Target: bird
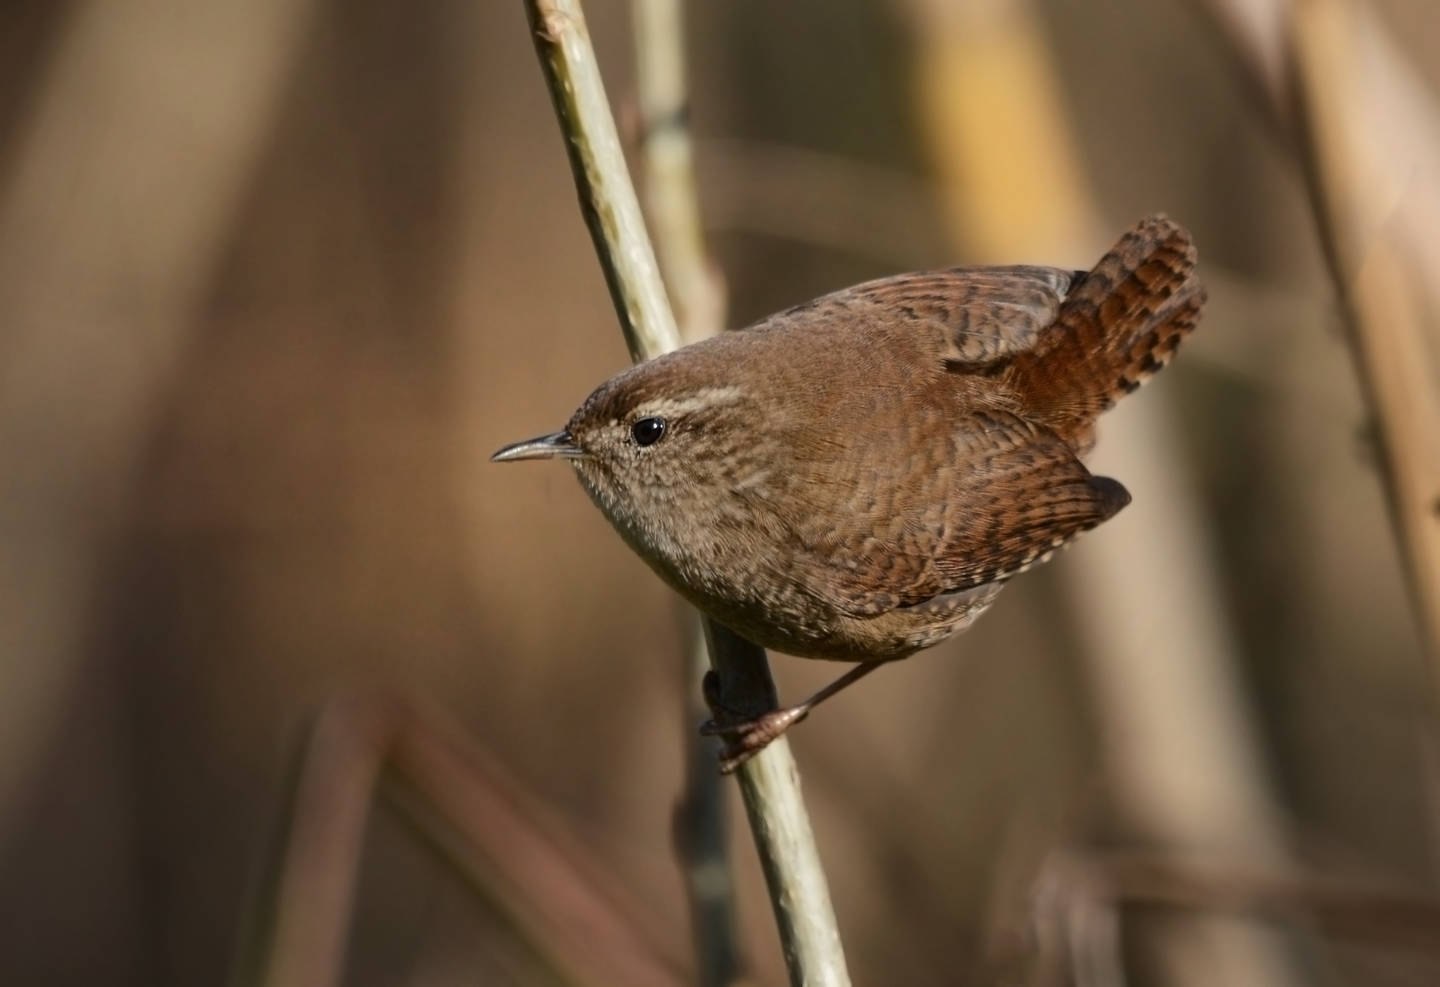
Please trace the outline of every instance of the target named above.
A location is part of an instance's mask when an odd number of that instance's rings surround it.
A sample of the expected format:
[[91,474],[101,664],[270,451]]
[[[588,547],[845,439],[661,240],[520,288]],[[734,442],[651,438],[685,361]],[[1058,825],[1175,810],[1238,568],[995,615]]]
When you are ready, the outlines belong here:
[[496,462],[562,458],[621,537],[663,580],[711,618],[761,646],[799,657],[854,662],[854,668],[802,703],[743,721],[712,720],[703,730],[729,738],[721,768],[731,771],[832,696],[879,667],[940,643],[975,622],[1009,582],[1125,508],[1131,497],[1119,480],[1093,475],[1082,462],[1096,441],[1096,418],[1164,367],[1197,324],[1206,298],[1191,235],[1177,223],[1158,213],[1135,223],[1089,271],[1030,265],[957,267],[895,275],[849,287],[633,366],[598,385],[560,431],[505,446],[491,457]]

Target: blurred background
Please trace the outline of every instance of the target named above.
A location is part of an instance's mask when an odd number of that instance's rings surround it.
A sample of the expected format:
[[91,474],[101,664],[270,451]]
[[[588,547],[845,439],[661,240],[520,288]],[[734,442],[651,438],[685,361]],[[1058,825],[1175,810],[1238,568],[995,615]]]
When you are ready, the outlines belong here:
[[[195,985],[226,981],[288,825],[291,786],[310,723],[334,699],[396,692],[424,698],[459,724],[521,806],[530,806],[683,982],[694,962],[671,825],[693,724],[681,701],[690,631],[675,599],[621,544],[563,466],[492,467],[499,444],[558,428],[594,385],[627,363],[519,2],[260,0],[17,0],[0,8],[0,909],[0,981],[9,984]],[[1353,131],[1395,167],[1387,182],[1362,181],[1389,213],[1430,217],[1440,9],[1429,0],[1294,4],[1332,18],[1308,36],[1366,43],[1342,83],[1354,117],[1327,131],[1291,62],[1282,3],[1054,0],[733,0],[686,4],[699,186],[709,245],[729,290],[729,326],[866,278],[918,267],[1004,261],[1086,267],[1138,216],[1163,210],[1192,228],[1212,298],[1208,317],[1173,367],[1104,422],[1094,468],[1126,482],[1134,505],[1053,564],[1015,582],[973,631],[866,681],[791,734],[857,984],[1017,983],[1048,940],[1033,906],[1037,881],[1066,909],[1095,889],[1073,875],[1098,848],[1186,855],[1235,890],[1219,918],[1205,894],[1138,915],[1124,945],[1136,983],[1434,983],[1437,954],[1378,935],[1337,936],[1296,891],[1286,921],[1249,915],[1255,873],[1314,875],[1347,907],[1368,887],[1427,898],[1439,877],[1431,676],[1380,469],[1383,425],[1366,407],[1332,270],[1348,221],[1325,216],[1326,175],[1366,176],[1298,150]],[[355,985],[566,984],[521,913],[553,914],[542,887],[465,879],[384,799],[365,830],[343,981]],[[768,903],[738,805],[731,804],[742,953],[757,984],[785,982]],[[590,0],[586,11],[618,116],[635,119],[630,6]],[[777,657],[781,696],[799,698],[836,669]],[[1409,361],[1433,387],[1440,360],[1431,329]]]

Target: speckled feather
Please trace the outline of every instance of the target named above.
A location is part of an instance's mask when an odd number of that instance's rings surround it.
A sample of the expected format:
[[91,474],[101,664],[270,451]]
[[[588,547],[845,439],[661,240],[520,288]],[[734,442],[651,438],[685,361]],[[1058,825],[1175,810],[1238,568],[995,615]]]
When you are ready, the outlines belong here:
[[[662,577],[701,608],[758,643],[802,656],[858,661],[895,659],[934,644],[966,626],[995,599],[1003,583],[1115,514],[1130,498],[1118,481],[1091,475],[1079,458],[1093,445],[1095,417],[1160,369],[1196,323],[1204,300],[1189,234],[1163,216],[1137,223],[1088,273],[1041,267],[961,268],[901,275],[852,287],[630,369],[603,384],[576,413],[567,429],[587,456],[571,460],[590,494],[627,541]],[[649,415],[667,420],[664,441],[643,449],[628,438],[632,423]]]

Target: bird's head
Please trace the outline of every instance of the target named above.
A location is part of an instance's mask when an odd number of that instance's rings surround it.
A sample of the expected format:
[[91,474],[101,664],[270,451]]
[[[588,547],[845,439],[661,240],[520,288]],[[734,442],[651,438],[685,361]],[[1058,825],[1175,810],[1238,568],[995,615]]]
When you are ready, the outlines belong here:
[[591,497],[631,545],[650,561],[677,559],[741,527],[757,499],[764,497],[776,460],[757,401],[714,361],[694,349],[678,351],[628,369],[600,385],[575,412],[563,430],[502,448],[491,457],[493,461],[563,458],[573,466]]

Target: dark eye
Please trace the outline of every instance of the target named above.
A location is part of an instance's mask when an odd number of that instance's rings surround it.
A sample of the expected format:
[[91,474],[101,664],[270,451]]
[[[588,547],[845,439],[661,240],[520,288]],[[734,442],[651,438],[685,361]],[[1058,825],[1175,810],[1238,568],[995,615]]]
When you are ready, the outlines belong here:
[[631,427],[631,435],[637,445],[641,447],[645,447],[655,444],[665,435],[667,424],[664,418],[656,417],[645,417],[637,420]]

